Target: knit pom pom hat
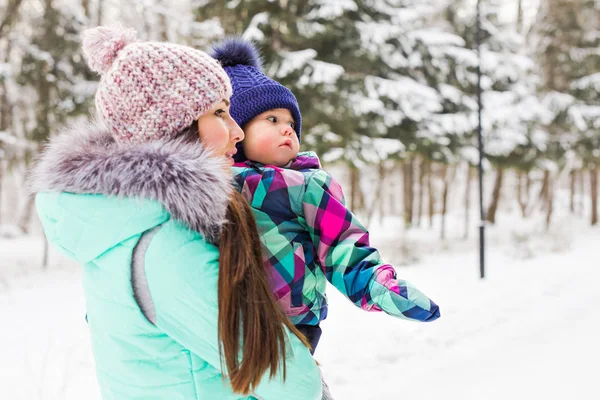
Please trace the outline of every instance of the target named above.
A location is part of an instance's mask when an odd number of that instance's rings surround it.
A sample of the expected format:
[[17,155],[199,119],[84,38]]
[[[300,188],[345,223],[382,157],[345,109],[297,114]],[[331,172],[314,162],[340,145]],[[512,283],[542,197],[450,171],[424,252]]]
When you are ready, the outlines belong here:
[[[293,93],[286,87],[268,77],[261,72],[261,58],[254,44],[239,37],[226,39],[213,47],[213,57],[219,61],[230,78],[234,90],[231,98],[230,113],[233,118],[242,128],[256,116],[271,109],[284,108],[289,110],[295,122],[295,130],[299,139],[301,134],[302,122],[301,114],[297,100]],[[237,144],[238,151],[234,157],[235,162],[242,162],[247,159],[243,151],[242,143]]]
[[230,98],[232,90],[229,78],[220,65],[210,56],[202,51],[181,45],[159,42],[138,42],[135,30],[116,27],[97,27],[83,31],[83,51],[90,68],[102,75],[95,97],[96,106],[99,117],[112,131],[116,141],[122,143],[139,143],[172,137],[222,100]]

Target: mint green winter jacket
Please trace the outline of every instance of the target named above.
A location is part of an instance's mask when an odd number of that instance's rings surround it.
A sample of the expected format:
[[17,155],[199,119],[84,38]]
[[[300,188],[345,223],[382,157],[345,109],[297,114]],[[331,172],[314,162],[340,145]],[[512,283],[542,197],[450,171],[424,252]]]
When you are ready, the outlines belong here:
[[37,193],[36,206],[49,242],[69,257],[81,263],[88,322],[99,385],[104,400],[159,400],[240,399],[244,398],[309,400],[321,398],[321,378],[318,368],[309,351],[296,337],[288,332],[287,380],[283,380],[281,371],[271,380],[267,373],[251,397],[234,394],[224,375],[217,336],[217,303],[218,249],[214,246],[223,223],[231,184],[220,162],[209,157],[201,147],[174,140],[141,145],[117,145],[103,126],[88,125],[60,134],[52,140],[35,169],[32,184]]

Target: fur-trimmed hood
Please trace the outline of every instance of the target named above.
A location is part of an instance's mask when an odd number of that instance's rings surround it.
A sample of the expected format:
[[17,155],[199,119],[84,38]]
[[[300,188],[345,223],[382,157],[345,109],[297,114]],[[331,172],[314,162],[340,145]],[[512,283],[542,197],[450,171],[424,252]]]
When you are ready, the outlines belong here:
[[134,145],[117,144],[107,129],[99,122],[77,124],[52,138],[32,172],[30,185],[33,192],[68,192],[78,194],[100,194],[119,197],[155,200],[174,218],[182,222],[190,228],[201,233],[211,242],[215,242],[225,221],[226,211],[232,187],[231,177],[227,173],[226,161],[211,156],[210,152],[199,144],[195,145],[183,140],[166,140]]

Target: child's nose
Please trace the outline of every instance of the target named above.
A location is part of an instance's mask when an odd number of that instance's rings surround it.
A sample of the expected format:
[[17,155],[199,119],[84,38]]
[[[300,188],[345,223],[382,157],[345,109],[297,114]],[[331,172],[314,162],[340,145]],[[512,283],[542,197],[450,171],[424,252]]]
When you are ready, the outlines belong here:
[[293,129],[289,125],[285,125],[282,129],[282,134],[285,135],[289,136],[293,133]]

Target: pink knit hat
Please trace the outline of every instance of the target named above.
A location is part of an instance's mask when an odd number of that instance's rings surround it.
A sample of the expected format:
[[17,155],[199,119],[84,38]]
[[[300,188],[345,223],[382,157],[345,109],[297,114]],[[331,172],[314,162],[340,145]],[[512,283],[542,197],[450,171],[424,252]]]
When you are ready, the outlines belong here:
[[83,32],[83,51],[91,69],[102,75],[95,98],[97,111],[102,121],[113,131],[113,135],[118,142],[128,142],[139,143],[170,137],[189,125],[221,100],[230,98],[232,91],[229,78],[218,62],[206,53],[186,46],[160,42],[137,42],[135,30],[109,27],[96,27]]

